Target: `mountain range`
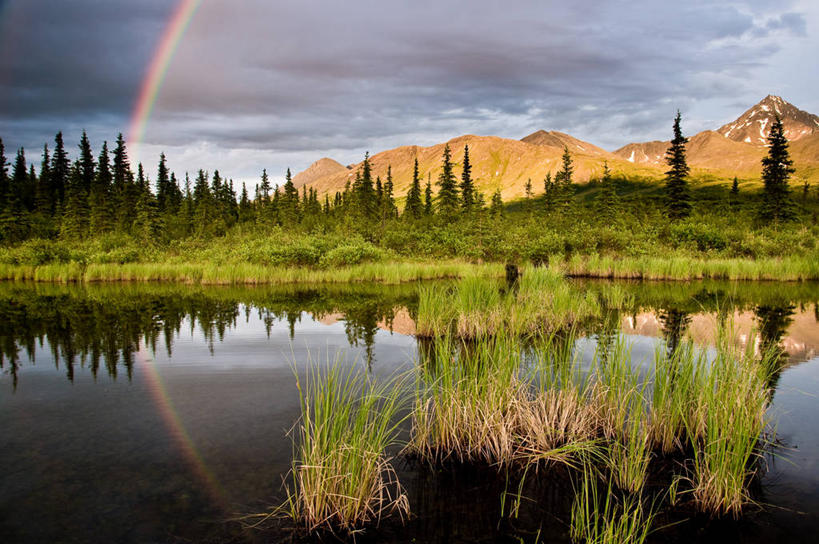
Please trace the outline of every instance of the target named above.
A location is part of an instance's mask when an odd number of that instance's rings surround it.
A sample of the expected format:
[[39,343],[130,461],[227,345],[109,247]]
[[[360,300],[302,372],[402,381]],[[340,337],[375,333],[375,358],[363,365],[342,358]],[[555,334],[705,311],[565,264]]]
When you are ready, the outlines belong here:
[[[526,181],[531,180],[536,193],[542,192],[542,181],[547,172],[559,171],[564,145],[571,152],[574,164],[574,181],[581,183],[601,176],[605,162],[615,175],[652,180],[662,180],[666,166],[664,159],[669,141],[631,143],[611,152],[561,132],[540,130],[518,140],[489,136],[464,135],[429,147],[404,146],[380,152],[370,157],[374,176],[386,177],[387,169],[391,165],[396,196],[403,196],[410,187],[414,160],[418,159],[422,183],[431,178],[434,190],[440,169],[444,146],[448,144],[459,176],[465,145],[469,146],[472,175],[478,189],[488,196],[499,188],[505,200],[524,196]],[[777,96],[769,95],[735,120],[716,129],[703,131],[691,136],[687,148],[687,157],[694,177],[727,182],[735,176],[748,181],[760,181],[760,159],[766,154],[766,140],[776,114],[782,119],[796,170],[794,182],[819,180],[819,116],[803,111]],[[320,194],[342,191],[349,180],[351,184],[361,163],[345,166],[329,158],[322,158],[292,178],[295,185],[316,188]]]

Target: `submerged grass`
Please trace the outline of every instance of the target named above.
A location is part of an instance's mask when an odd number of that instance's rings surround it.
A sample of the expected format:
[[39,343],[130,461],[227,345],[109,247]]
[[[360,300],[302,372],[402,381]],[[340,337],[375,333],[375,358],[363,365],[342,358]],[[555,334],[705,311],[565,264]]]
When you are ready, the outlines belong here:
[[291,518],[312,531],[320,528],[353,532],[389,513],[405,516],[409,511],[409,504],[385,453],[388,447],[395,444],[401,420],[397,417],[400,410],[403,388],[399,381],[391,380],[381,384],[374,384],[353,367],[345,368],[339,359],[327,367],[310,366],[305,377],[297,379],[302,416],[295,433],[292,472],[294,487],[289,489],[285,508]]

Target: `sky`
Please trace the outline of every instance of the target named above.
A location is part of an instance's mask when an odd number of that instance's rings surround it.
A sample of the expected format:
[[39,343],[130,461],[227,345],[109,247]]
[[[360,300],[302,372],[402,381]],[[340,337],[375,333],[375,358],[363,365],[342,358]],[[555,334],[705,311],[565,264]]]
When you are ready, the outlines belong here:
[[[776,94],[811,113],[819,113],[819,3],[814,0],[672,1],[659,0],[459,1],[201,0],[171,58],[141,141],[128,141],[132,162],[142,161],[153,178],[160,150],[179,176],[203,168],[243,182],[256,183],[263,167],[279,182],[288,166],[296,173],[325,155],[346,164],[360,161],[367,149],[372,153],[402,145],[432,145],[463,134],[492,135],[517,139],[537,130],[558,130],[611,150],[631,142],[669,138],[676,109],[682,111],[684,132],[690,135],[731,121],[768,94]],[[119,131],[128,136],[139,91],[178,3],[168,0],[0,0],[0,134],[9,157],[22,145],[37,166],[43,145],[60,129],[75,156],[81,131],[86,130],[96,153],[105,139],[111,145]]]

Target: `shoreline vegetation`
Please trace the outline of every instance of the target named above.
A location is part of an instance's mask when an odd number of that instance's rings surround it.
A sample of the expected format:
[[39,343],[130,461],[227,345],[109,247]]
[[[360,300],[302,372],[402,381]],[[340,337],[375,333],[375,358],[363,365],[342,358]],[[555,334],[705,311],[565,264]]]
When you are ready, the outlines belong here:
[[[504,263],[476,263],[454,259],[431,261],[394,260],[328,267],[265,265],[247,262],[214,263],[178,262],[169,259],[157,262],[105,263],[88,263],[73,261],[60,263],[28,264],[0,263],[0,280],[68,283],[75,282],[136,281],[144,282],[165,281],[208,285],[357,283],[366,282],[393,284],[436,279],[457,279],[474,276],[483,277],[504,277]],[[739,281],[781,281],[794,282],[819,280],[819,254],[758,259],[677,257],[613,257],[597,255],[574,255],[568,258],[557,256],[549,259],[548,270],[570,278],[689,281],[709,279]],[[522,274],[541,268],[525,263],[520,269]]]
[[583,185],[574,181],[575,164],[567,147],[559,163],[544,171],[544,180],[527,180],[525,195],[507,203],[502,198],[502,183],[484,195],[472,175],[468,144],[458,164],[445,146],[436,183],[432,171],[420,172],[417,157],[411,179],[393,179],[391,165],[382,181],[366,154],[344,190],[320,195],[315,187],[296,187],[288,169],[281,189],[264,170],[252,196],[244,182],[240,194],[232,181],[215,171],[177,178],[161,154],[154,182],[140,163],[133,174],[122,136],[110,154],[105,142],[97,160],[85,133],[79,143],[80,158],[71,164],[60,132],[56,135],[53,155],[44,147],[39,176],[20,148],[10,173],[0,139],[0,279],[59,281],[164,280],[210,284],[323,283],[369,281],[396,283],[427,279],[500,275],[508,262],[521,268],[547,266],[564,276],[656,280],[819,280],[819,201],[806,180],[800,188],[788,185],[798,168],[790,158],[782,121],[777,117],[768,136],[768,155],[760,162],[762,187],[755,181],[691,175],[678,113],[666,159],[669,169],[663,182],[612,171],[604,161],[598,174]]

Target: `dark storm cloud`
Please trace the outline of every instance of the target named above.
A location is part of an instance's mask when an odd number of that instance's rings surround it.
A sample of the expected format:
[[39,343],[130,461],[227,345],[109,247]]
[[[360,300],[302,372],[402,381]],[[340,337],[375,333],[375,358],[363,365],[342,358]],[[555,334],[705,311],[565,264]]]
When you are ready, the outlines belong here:
[[160,0],[135,3],[104,2],[89,0],[73,0],[69,2],[38,0],[27,0],[23,2],[7,2],[0,12],[0,127],[5,137],[11,136],[22,144],[27,144],[33,139],[42,142],[60,129],[69,131],[85,126],[92,132],[123,131],[145,69],[169,9],[168,3]]
[[[807,20],[790,2],[779,3],[773,12],[769,1],[751,0],[722,5],[706,0],[682,3],[657,1],[497,2],[488,0],[392,2],[266,1],[203,1],[168,72],[146,136],[147,144],[180,148],[205,141],[226,150],[262,150],[276,161],[326,150],[342,151],[344,161],[368,147],[375,150],[406,143],[428,144],[466,132],[518,137],[540,128],[562,130],[610,148],[666,130],[674,111],[708,99],[736,102],[739,88],[754,94],[766,85],[753,77],[778,50],[778,43],[807,35]],[[38,133],[51,121],[50,135],[64,120],[112,125],[108,137],[123,130],[145,68],[170,10],[166,2],[13,2],[7,11],[26,15],[4,39],[0,61],[0,128]]]

